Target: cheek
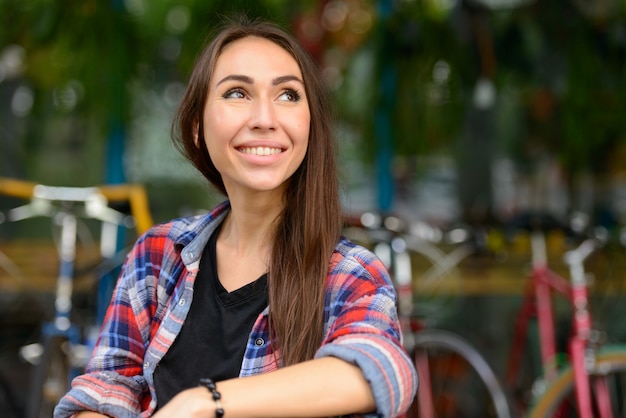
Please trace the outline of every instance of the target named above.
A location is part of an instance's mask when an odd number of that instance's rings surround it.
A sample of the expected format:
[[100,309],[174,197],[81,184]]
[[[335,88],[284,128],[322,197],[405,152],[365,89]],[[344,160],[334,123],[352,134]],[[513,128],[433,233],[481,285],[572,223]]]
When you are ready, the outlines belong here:
[[243,120],[245,119],[245,115],[243,115],[239,112],[223,108],[219,106],[216,106],[208,109],[204,116],[204,130],[205,134],[210,132],[214,136],[221,137],[230,134],[240,128]]
[[295,131],[299,140],[308,143],[310,134],[310,117],[307,111],[307,113],[303,115],[298,119],[297,117],[298,123],[294,125]]
[[213,143],[219,140],[223,135],[223,131],[226,127],[228,125],[224,123],[224,117],[220,114],[219,110],[214,109],[207,109],[204,116],[203,122],[203,132],[205,141],[210,149],[210,143]]

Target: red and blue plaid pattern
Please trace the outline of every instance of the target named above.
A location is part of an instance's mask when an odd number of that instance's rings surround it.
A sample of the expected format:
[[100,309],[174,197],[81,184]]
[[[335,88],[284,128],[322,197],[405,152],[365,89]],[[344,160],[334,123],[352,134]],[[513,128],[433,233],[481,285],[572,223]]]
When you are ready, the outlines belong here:
[[[156,403],[152,376],[156,366],[176,337],[188,312],[193,295],[193,286],[198,270],[200,256],[207,240],[230,208],[226,201],[207,215],[179,219],[156,226],[139,239],[129,255],[117,285],[98,340],[85,374],[74,379],[71,390],[61,401],[55,411],[55,418],[69,417],[82,410],[91,410],[115,417],[148,417],[153,413]],[[327,282],[325,314],[325,337],[316,357],[334,356],[358,365],[371,385],[377,405],[377,412],[367,416],[396,417],[408,409],[416,390],[417,378],[414,366],[402,347],[400,329],[397,316],[395,292],[385,267],[371,252],[342,238],[332,256]],[[249,338],[240,375],[247,376],[268,372],[277,368],[278,353],[273,352],[268,330],[268,308],[256,320]]]

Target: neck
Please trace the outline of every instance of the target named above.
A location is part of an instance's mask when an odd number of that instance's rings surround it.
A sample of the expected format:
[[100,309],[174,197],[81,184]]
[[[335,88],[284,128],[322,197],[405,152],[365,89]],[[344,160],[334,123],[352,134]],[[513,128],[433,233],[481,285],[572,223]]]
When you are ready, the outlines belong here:
[[249,255],[253,253],[267,255],[269,250],[276,220],[283,208],[281,199],[274,197],[266,198],[262,196],[243,199],[239,196],[230,197],[231,210],[223,224],[219,238],[220,242],[241,256]]

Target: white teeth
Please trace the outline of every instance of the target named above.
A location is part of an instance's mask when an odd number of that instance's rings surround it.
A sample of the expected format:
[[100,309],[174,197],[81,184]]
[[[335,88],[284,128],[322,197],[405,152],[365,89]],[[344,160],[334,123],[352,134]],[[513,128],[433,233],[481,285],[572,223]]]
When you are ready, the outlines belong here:
[[281,149],[280,148],[260,147],[249,147],[245,148],[240,148],[243,153],[263,156],[267,156],[280,153]]

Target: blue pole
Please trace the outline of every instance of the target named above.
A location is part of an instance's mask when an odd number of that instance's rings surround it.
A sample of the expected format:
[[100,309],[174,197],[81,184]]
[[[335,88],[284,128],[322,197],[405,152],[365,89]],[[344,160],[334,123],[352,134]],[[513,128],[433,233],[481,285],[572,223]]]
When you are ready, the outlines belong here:
[[[121,120],[117,119],[111,120],[107,140],[106,166],[105,181],[108,184],[120,184],[125,183],[126,179],[123,167],[123,158],[125,150],[126,136],[125,128]],[[97,308],[96,317],[98,326],[102,324],[106,313],[119,272],[119,269],[115,269],[106,273],[99,277],[98,286]],[[116,250],[123,248],[124,234],[124,227],[118,227]],[[120,97],[120,100],[124,99]]]
[[[107,184],[120,184],[126,182],[123,165],[123,158],[125,150],[126,134],[124,124],[124,104],[127,99],[126,94],[125,81],[119,71],[113,71],[111,81],[113,85],[110,86],[115,94],[116,109],[111,109],[107,142],[106,167],[105,180]],[[111,6],[114,11],[122,13],[124,6],[123,0],[111,0]]]
[[383,212],[388,212],[391,208],[393,203],[395,186],[392,171],[392,161],[394,152],[391,113],[394,102],[396,83],[396,73],[389,52],[388,31],[387,24],[393,8],[393,0],[380,0],[378,6],[378,11],[380,20],[379,27],[379,53],[378,58],[381,65],[379,91],[379,98],[374,117],[374,124],[376,151],[377,201],[378,209]]
[[[124,126],[120,119],[116,118],[110,122],[107,140],[106,171],[105,178],[106,184],[123,184],[126,180],[123,164],[122,163],[125,150],[126,134]],[[119,100],[124,100],[126,99],[120,96]]]
[[393,136],[390,109],[392,105],[392,101],[389,93],[395,91],[395,71],[389,66],[384,66],[380,82],[381,96],[381,100],[375,115],[375,130],[377,150],[376,152],[377,192],[379,210],[386,212],[390,211],[394,198],[394,190],[395,186],[392,171],[393,147]]
[[[124,125],[123,104],[127,100],[125,87],[123,78],[119,75],[113,76],[111,80],[114,85],[110,86],[116,94],[117,109],[111,109],[111,118],[109,122],[109,128],[106,145],[106,151],[105,184],[121,184],[126,182],[126,178],[123,165],[123,159],[125,151],[126,141],[126,130]],[[119,272],[119,268],[106,273],[99,278],[98,287],[97,310],[96,317],[97,325],[102,324]],[[121,12],[124,6],[122,0],[111,0],[111,7],[116,11]],[[118,240],[116,248],[118,250],[123,247],[123,227],[118,228]]]

